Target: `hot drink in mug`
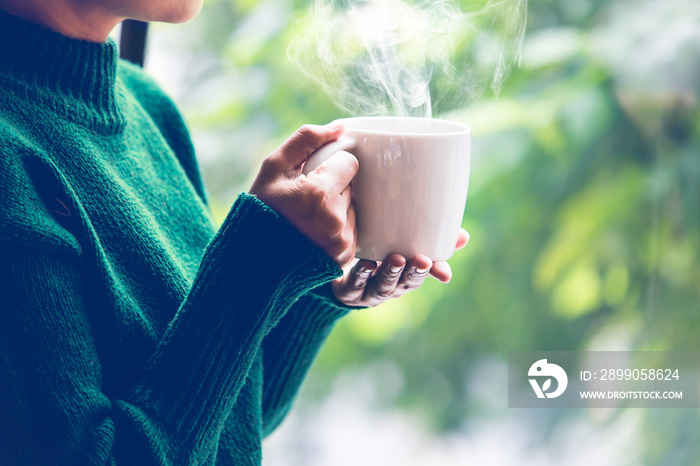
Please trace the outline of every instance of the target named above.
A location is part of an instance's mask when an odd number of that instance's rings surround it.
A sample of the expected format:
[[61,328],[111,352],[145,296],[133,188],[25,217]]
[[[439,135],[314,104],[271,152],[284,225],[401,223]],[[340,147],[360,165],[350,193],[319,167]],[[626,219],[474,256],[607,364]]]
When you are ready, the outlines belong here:
[[470,165],[471,129],[466,125],[448,120],[408,117],[356,117],[337,120],[345,126],[345,136],[320,148],[306,162],[303,172],[309,173],[338,151],[345,150],[355,155],[359,162],[359,170],[351,185],[353,201],[357,216],[358,238],[356,258],[380,261],[393,252],[409,258],[421,253],[434,261],[447,260],[453,255],[466,203]]

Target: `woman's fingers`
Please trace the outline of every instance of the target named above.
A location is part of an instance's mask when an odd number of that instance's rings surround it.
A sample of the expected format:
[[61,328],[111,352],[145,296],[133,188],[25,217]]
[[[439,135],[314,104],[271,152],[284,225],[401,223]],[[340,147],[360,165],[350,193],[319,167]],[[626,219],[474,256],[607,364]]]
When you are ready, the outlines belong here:
[[[428,276],[432,276],[441,282],[448,283],[452,277],[452,271],[450,265],[445,261],[432,262],[427,256],[417,255],[407,262],[403,255],[391,254],[384,261],[379,263],[365,260],[358,261],[356,265],[342,277],[334,281],[332,285],[335,296],[341,301],[349,305],[364,306],[376,306],[389,299],[397,297],[419,288]],[[462,249],[469,242],[469,235],[466,230],[460,229],[457,240],[456,249]],[[351,202],[348,211],[348,223],[354,224],[354,210]],[[342,192],[343,197],[350,193]]]
[[346,212],[346,222],[342,234],[344,237],[344,241],[350,245],[338,258],[338,262],[341,267],[346,267],[354,260],[357,243],[357,234],[356,213],[353,205],[351,202]]
[[328,125],[324,126],[312,125],[304,125],[293,134],[272,154],[268,158],[288,165],[288,171],[295,172],[307,160],[309,156],[326,143],[336,140],[343,133],[343,127],[336,125]]
[[328,192],[334,192],[341,193],[347,188],[359,169],[359,163],[356,157],[351,153],[344,151],[339,151],[306,176],[311,179],[315,179],[320,185],[325,187]]
[[464,229],[460,229],[458,236],[456,247],[457,250],[464,248],[467,244],[470,238],[470,236],[468,232]]
[[348,185],[340,194],[343,201],[343,205],[345,206],[345,211],[349,210],[352,202],[352,196],[351,187]]
[[450,265],[445,261],[438,261],[433,264],[429,274],[438,280],[443,283],[448,283],[452,277],[452,273]]
[[[433,264],[429,274],[443,283],[449,283],[452,277],[452,271],[450,265],[445,261],[438,261]],[[470,237],[469,233],[464,229],[460,229],[458,236],[456,247],[457,250],[464,248],[469,241]]]
[[[445,261],[438,261],[433,264],[429,274],[443,283],[449,283],[452,277],[452,271],[450,265]],[[464,229],[460,229],[458,236],[456,247],[457,250],[464,248],[469,241],[470,237],[469,233]]]
[[408,292],[419,288],[428,276],[433,264],[433,263],[427,256],[421,255],[417,255],[407,263],[395,291],[395,296],[399,296]]
[[400,279],[406,263],[406,259],[402,256],[398,254],[391,254],[384,260],[377,270],[373,277],[369,280],[365,294],[365,298],[371,302],[377,301],[381,302],[393,296]]
[[345,276],[338,279],[333,282],[333,289],[334,293],[339,300],[350,305],[361,305],[363,302],[363,298],[366,290],[367,284],[377,267],[377,263],[372,261],[364,260],[359,260]]

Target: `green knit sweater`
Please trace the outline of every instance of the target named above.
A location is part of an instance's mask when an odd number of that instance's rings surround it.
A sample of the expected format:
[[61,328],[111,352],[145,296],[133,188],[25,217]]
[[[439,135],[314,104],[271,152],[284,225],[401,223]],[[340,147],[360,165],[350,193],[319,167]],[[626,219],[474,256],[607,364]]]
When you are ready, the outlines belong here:
[[261,439],[283,419],[315,355],[336,320],[350,310],[335,302],[326,283],[342,273],[336,264],[289,223],[253,196],[241,194],[219,230],[213,224],[188,132],[174,105],[141,70],[117,59],[115,43],[95,44],[67,38],[0,11],[0,334],[0,465],[159,464],[208,464],[255,465],[261,462]]

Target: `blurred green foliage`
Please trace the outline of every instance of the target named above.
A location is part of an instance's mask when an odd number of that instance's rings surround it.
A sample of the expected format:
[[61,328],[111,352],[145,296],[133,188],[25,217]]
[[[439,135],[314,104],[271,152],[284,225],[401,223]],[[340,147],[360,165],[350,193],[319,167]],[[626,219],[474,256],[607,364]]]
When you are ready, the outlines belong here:
[[[491,409],[469,395],[474,366],[485,357],[505,362],[509,350],[700,350],[700,106],[700,11],[694,1],[541,0],[530,2],[522,65],[514,69],[498,97],[487,91],[466,106],[445,94],[434,113],[471,124],[474,132],[472,179],[463,225],[471,232],[470,245],[451,260],[455,278],[447,287],[432,280],[419,291],[374,310],[359,311],[340,322],[317,361],[307,392],[321,396],[341,370],[379,364],[376,379],[381,392],[384,376],[400,381],[383,399],[385,403],[413,410],[438,430],[458,428],[464,420]],[[212,82],[210,93],[193,92],[181,99],[196,138],[220,141],[223,156],[203,163],[218,218],[222,218],[236,191],[244,189],[262,157],[303,123],[325,123],[341,115],[326,96],[307,84],[285,58],[285,49],[295,36],[307,3],[300,0],[209,0],[188,34],[198,38],[183,57],[192,57],[188,77],[192,90]],[[651,409],[643,415],[645,436],[639,444],[646,465],[696,464],[700,454],[698,412]],[[542,413],[534,422],[550,423],[574,414],[561,411]],[[462,0],[464,10],[476,9],[481,3]],[[461,60],[469,60],[470,48],[464,43]]]

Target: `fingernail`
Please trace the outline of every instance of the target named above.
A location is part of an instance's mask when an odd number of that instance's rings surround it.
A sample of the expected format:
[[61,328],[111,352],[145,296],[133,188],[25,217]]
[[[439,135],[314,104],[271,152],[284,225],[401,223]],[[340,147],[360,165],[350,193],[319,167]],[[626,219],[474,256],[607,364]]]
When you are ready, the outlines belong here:
[[423,274],[429,271],[430,269],[431,268],[426,268],[422,269],[420,268],[415,268],[416,272],[420,274]]
[[390,267],[390,271],[393,273],[397,273],[401,271],[403,268],[403,266],[399,266],[391,265]]

